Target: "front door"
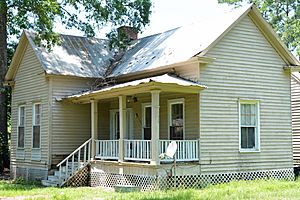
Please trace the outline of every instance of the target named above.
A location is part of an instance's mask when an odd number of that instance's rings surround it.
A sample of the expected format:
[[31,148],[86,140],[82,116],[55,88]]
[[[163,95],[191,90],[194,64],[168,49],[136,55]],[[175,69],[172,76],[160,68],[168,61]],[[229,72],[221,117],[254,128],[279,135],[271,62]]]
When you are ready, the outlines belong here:
[[[117,109],[113,109],[115,110],[110,110],[110,139],[112,140],[116,140],[120,138],[120,121],[119,110]],[[125,139],[132,139],[133,137],[133,113],[132,108],[127,108],[126,117],[126,123]]]

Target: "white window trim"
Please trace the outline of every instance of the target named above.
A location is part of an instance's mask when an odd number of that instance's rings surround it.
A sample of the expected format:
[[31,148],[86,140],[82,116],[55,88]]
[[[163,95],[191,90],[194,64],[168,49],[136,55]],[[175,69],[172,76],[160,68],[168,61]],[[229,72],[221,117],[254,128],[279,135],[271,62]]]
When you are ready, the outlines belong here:
[[[111,109],[109,110],[110,116],[109,115],[110,121],[110,140],[114,139],[113,138],[113,132],[115,131],[114,120],[114,116],[116,112],[119,112],[119,109]],[[127,135],[125,135],[125,140],[127,136],[127,138],[133,138],[134,134],[134,130],[133,117],[133,109],[131,108],[126,108],[127,114],[126,112],[126,117],[128,113],[129,113],[131,121],[130,122],[131,130],[130,128],[130,133],[127,133]]]
[[[42,136],[41,132],[42,133],[41,129],[42,131],[42,106],[41,102],[36,102],[38,103],[33,103],[32,110],[32,132],[31,137],[32,135],[31,142],[31,148],[36,150],[40,150],[41,148],[41,137],[42,139],[41,134]],[[40,105],[40,143],[39,148],[33,148],[33,127],[35,124],[35,105],[39,105],[38,104]]]
[[[151,108],[151,103],[149,102],[145,103],[142,103],[142,128],[141,126],[142,130],[142,137],[141,135],[142,139],[143,141],[144,139],[144,128],[146,123],[146,119],[145,110],[148,106],[149,107]],[[151,114],[152,116],[152,113]]]
[[179,99],[174,99],[168,100],[168,129],[167,127],[168,131],[168,139],[170,139],[170,128],[169,128],[171,125],[172,124],[171,119],[171,105],[176,104],[183,104],[183,140],[185,140],[185,99],[183,98],[177,98]]
[[[17,132],[17,149],[22,150],[26,149],[25,148],[25,136],[26,120],[26,109],[25,105],[19,105],[18,108],[18,117]],[[23,106],[24,108],[24,147],[20,147],[18,146],[19,142],[19,129],[21,116],[20,115],[21,112],[20,111]]]
[[[255,99],[239,99],[238,104],[239,126],[239,152],[242,153],[256,153],[260,152],[260,101]],[[256,104],[257,106],[256,110],[257,114],[257,130],[255,133],[255,137],[256,139],[255,144],[255,148],[251,149],[247,148],[241,148],[241,104]]]

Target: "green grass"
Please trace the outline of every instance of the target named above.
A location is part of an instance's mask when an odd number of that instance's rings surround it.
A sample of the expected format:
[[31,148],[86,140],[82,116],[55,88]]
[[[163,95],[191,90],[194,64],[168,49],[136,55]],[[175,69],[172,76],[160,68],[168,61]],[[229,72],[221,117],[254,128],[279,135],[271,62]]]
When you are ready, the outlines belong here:
[[65,200],[69,199],[73,200],[78,199],[93,199],[97,200],[108,199],[120,199],[124,200],[127,199],[150,200],[174,200],[191,199],[216,200],[220,199],[225,200],[239,200],[248,199],[255,200],[253,199],[267,200],[282,199],[287,200],[300,199],[300,181],[291,182],[289,181],[265,180],[258,180],[254,181],[236,181],[225,184],[210,186],[203,189],[173,190],[149,192],[118,193],[98,188],[85,187],[77,188],[45,188],[37,185],[25,183],[19,184],[6,181],[0,181],[0,199],[4,197],[25,197],[25,199],[51,199],[58,200],[60,199]]

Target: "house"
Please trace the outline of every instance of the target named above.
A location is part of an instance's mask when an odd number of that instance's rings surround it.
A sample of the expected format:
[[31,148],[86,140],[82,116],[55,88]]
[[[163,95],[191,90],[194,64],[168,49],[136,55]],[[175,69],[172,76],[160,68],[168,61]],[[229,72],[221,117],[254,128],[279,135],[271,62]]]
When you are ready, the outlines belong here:
[[[62,45],[53,47],[51,52],[35,45],[33,41],[34,34],[26,30],[22,35],[11,65],[6,75],[6,83],[12,87],[11,177],[21,176],[30,179],[43,180],[44,184],[53,185],[84,184],[89,176],[91,186],[135,185],[147,190],[174,184],[172,177],[176,173],[176,186],[201,186],[208,183],[226,182],[235,179],[275,178],[294,180],[291,114],[291,71],[300,65],[296,58],[290,53],[253,4],[222,16],[132,41],[132,45],[125,51],[109,50],[107,40],[65,35],[61,35]],[[171,158],[162,159],[158,156],[165,152],[172,140],[177,142],[176,169]]]
[[300,85],[300,76],[299,69],[295,68],[292,73],[291,80],[291,98],[292,118],[292,123],[293,143],[293,155],[295,172],[299,174],[300,164],[300,148],[299,144],[300,140],[300,136],[299,117],[299,109],[300,109],[299,105]]

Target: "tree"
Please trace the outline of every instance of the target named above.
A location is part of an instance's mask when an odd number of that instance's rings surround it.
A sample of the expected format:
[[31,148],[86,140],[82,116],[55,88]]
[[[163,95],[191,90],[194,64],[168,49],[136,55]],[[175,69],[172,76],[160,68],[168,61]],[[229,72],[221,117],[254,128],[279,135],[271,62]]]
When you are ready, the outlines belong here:
[[149,17],[151,13],[151,0],[1,0],[0,5],[0,143],[0,172],[3,167],[9,167],[8,152],[7,107],[9,103],[8,98],[9,92],[3,83],[9,60],[7,52],[11,52],[7,42],[11,37],[20,36],[22,29],[30,29],[36,32],[35,42],[50,49],[52,45],[59,43],[59,37],[53,30],[55,21],[59,20],[67,28],[75,27],[85,33],[85,35],[90,37],[95,35],[95,31],[107,25],[112,26],[112,31],[107,35],[111,40],[111,46],[119,46],[124,48],[128,40],[124,37],[118,38],[116,29],[118,26],[125,25],[134,27],[136,31],[140,32],[149,22]]
[[281,38],[284,43],[286,44],[290,51],[296,52],[297,55],[300,56],[300,47],[299,43],[300,39],[300,0],[218,0],[219,3],[225,3],[232,4],[238,6],[242,5],[244,3],[254,3],[262,13],[264,17],[271,25]]

